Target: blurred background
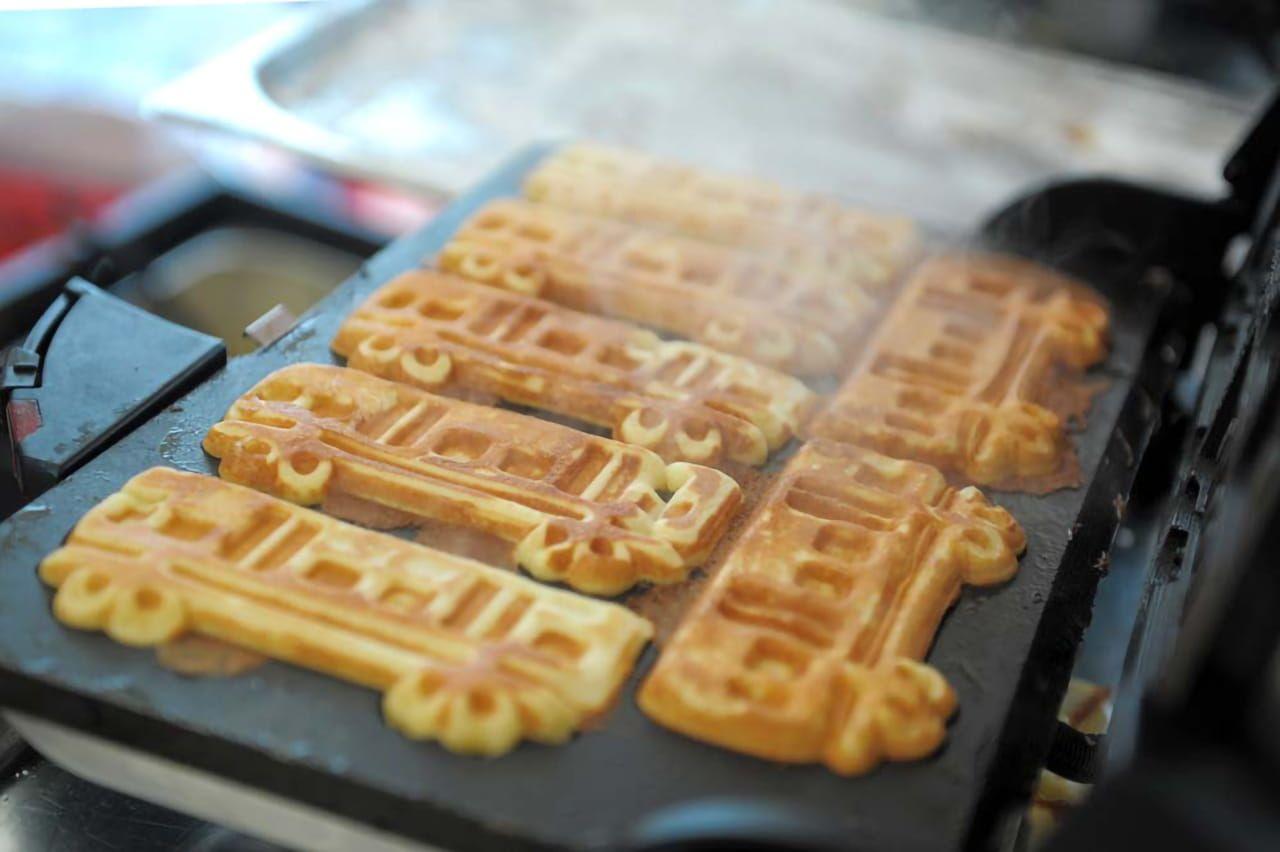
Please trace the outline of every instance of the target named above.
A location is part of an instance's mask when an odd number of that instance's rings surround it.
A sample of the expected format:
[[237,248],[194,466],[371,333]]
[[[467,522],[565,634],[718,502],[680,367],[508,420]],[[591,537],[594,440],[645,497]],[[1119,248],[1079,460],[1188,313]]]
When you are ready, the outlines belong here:
[[[380,3],[47,3],[0,13],[0,346],[21,338],[71,274],[82,275],[132,303],[226,341],[233,357],[260,344],[245,328],[281,305],[286,326],[383,244],[429,220],[450,197],[524,144],[568,136],[590,136],[740,171],[750,171],[920,218],[938,233],[956,233],[1028,186],[1065,173],[1109,172],[1210,194],[1219,191],[1221,160],[1269,94],[1280,57],[1280,4],[1261,0],[728,0],[706,4],[392,0]],[[0,849],[267,849],[260,841],[80,781],[9,740],[0,792]],[[1140,517],[1122,529],[1082,658],[1081,674],[1105,683],[1117,673],[1140,588],[1140,570],[1125,574],[1124,559],[1145,560]],[[1037,819],[1049,822],[1079,791],[1048,791]],[[23,501],[0,487],[0,519]],[[1100,707],[1082,681],[1072,699]]]
[[[315,193],[319,202],[391,236],[415,225],[434,207],[428,194],[386,192],[401,187],[369,186],[306,166],[277,147],[204,134],[144,118],[142,104],[158,89],[254,35],[340,3],[125,4],[29,3],[30,10],[0,12],[0,258],[93,214],[120,193],[198,162],[221,176],[280,192]],[[803,38],[805,15],[824,20],[841,7],[1005,43],[1095,58],[1184,81],[1241,104],[1241,117],[1265,94],[1273,75],[1280,17],[1276,4],[1260,0],[950,0],[934,3],[905,0],[844,0],[793,4],[754,0],[726,4],[739,16],[790,18]],[[557,37],[550,27],[571,28],[575,3],[460,4],[423,2],[421,14],[456,23],[469,17],[484,26],[486,38],[467,52],[446,46],[436,64],[450,75],[421,88],[441,87],[452,80],[465,89],[467,74],[495,76],[494,67],[520,68],[536,57],[519,55]],[[310,117],[345,121],[348,129],[366,135],[452,134],[455,148],[479,143],[491,128],[425,122],[418,111],[412,128],[385,129],[403,116],[386,94],[370,97],[358,124],[349,109],[361,94],[339,84],[334,92],[298,92],[296,87],[320,84],[332,70],[303,68],[285,81],[285,100]],[[1077,147],[1098,144],[1097,130],[1083,123],[1062,131]],[[919,55],[879,73],[907,77],[931,57]],[[855,53],[843,69],[824,69],[823,74],[863,76]],[[761,91],[750,111],[767,112],[771,93]],[[562,128],[561,116],[544,113],[546,134]],[[992,95],[1017,81],[990,79],[984,84]],[[378,77],[360,57],[346,57],[371,80]],[[495,4],[508,20],[505,30],[492,21]],[[515,93],[501,109],[514,112],[522,99]],[[415,69],[433,65],[432,56],[417,55]],[[607,124],[607,118],[587,116],[587,127]],[[635,10],[624,2],[616,17],[624,19]],[[628,93],[614,90],[609,99],[625,102]],[[743,143],[719,138],[720,147]]]

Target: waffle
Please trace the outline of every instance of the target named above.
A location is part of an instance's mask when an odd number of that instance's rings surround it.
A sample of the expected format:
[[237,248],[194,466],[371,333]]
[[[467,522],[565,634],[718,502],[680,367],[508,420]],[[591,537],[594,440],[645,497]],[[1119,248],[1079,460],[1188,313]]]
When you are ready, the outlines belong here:
[[651,718],[681,733],[734,750],[782,762],[820,762],[839,774],[860,774],[883,761],[925,757],[940,745],[957,699],[942,675],[922,662],[943,616],[965,583],[987,586],[1013,575],[1024,540],[1022,530],[1004,510],[993,506],[974,488],[952,489],[934,467],[890,458],[864,449],[818,441],[805,445],[780,475],[761,510],[743,534],[713,582],[688,613],[640,692],[640,705]]
[[1054,397],[1079,386],[1079,372],[1105,358],[1108,317],[1100,299],[1073,281],[1027,261],[1001,257],[954,255],[931,260],[918,269],[826,411],[811,423],[810,435],[868,446],[894,456],[927,462],[973,483],[1042,492],[1078,480],[1078,464]]
[[650,635],[651,625],[623,608],[538,584],[507,572],[359,528],[210,477],[156,467],[136,477],[84,516],[64,545],[40,564],[41,579],[58,588],[53,604],[55,616],[69,627],[105,631],[112,639],[133,646],[157,646],[188,632],[202,634],[382,691],[386,721],[412,739],[435,739],[456,752],[498,756],[524,739],[559,744],[609,704]]
[[205,438],[205,450],[220,460],[219,475],[304,505],[318,504],[328,496],[342,495],[424,519],[462,526],[515,543],[515,561],[539,579],[564,582],[589,594],[616,594],[643,580],[658,583],[678,582],[710,554],[742,500],[735,481],[719,471],[685,463],[667,464],[651,452],[516,413],[437,396],[345,368],[305,364],[282,368],[240,398]]
[[696,344],[663,341],[628,324],[586,315],[554,304],[430,271],[406,273],[375,292],[341,327],[332,345],[355,368],[428,390],[466,389],[494,394],[508,401],[547,410],[611,429],[615,438],[653,450],[667,460],[716,465],[726,461],[757,466],[792,437],[814,405],[814,395],[796,379]]
[[782,253],[797,271],[807,274],[818,272],[855,278],[874,286],[887,286],[919,252],[919,235],[911,220],[850,208],[823,196],[787,191],[767,181],[714,174],[625,149],[581,143],[561,149],[547,159],[525,179],[524,192],[528,199],[596,216],[608,217],[729,245],[768,249]]
[[465,223],[435,261],[440,268],[472,280],[549,300],[578,310],[630,319],[793,374],[821,376],[839,373],[854,346],[862,341],[880,303],[875,293],[858,281],[794,270],[782,254],[745,251],[568,212],[554,207],[515,200],[493,201]]

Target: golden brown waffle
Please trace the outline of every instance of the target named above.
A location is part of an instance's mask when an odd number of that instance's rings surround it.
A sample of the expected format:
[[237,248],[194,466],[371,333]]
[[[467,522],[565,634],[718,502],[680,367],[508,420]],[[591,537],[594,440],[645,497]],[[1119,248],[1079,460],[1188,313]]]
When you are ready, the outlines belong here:
[[823,273],[885,286],[901,273],[919,251],[919,234],[911,220],[847,207],[830,198],[787,190],[767,181],[716,174],[625,149],[581,142],[561,149],[547,158],[525,181],[524,194],[531,200],[585,213],[673,231],[718,243],[779,251],[798,274]]
[[406,273],[375,292],[340,328],[332,347],[355,368],[429,390],[468,389],[494,394],[509,401],[551,411],[612,429],[614,438],[653,450],[667,460],[716,465],[725,460],[757,466],[792,437],[814,405],[814,395],[796,379],[696,344],[664,341],[628,324],[583,314],[554,304],[432,271]]
[[810,435],[872,447],[893,456],[924,461],[979,484],[1039,491],[1074,483],[1078,473],[1074,452],[1065,431],[1059,397],[1079,395],[1079,371],[1105,358],[1108,317],[1101,300],[1074,281],[1027,261],[997,256],[952,255],[929,260],[916,271],[828,409],[812,421]]
[[944,677],[923,662],[941,620],[964,584],[988,585],[1011,577],[1025,542],[1022,531],[1007,512],[988,503],[975,488],[952,489],[937,469],[844,445],[815,442],[805,445],[782,473],[759,512],[671,640],[639,694],[640,706],[655,720],[684,734],[741,752],[784,762],[821,762],[842,775],[867,772],[881,761],[921,758],[940,746],[956,700]]
[[491,202],[464,224],[435,260],[442,270],[584,311],[636,321],[793,374],[822,376],[839,373],[858,343],[862,343],[881,300],[862,282],[795,270],[783,255],[735,249],[610,221],[581,216],[547,205],[506,199]]
[[239,399],[205,439],[205,450],[221,460],[219,474],[226,478],[308,506],[340,494],[425,519],[462,526],[514,542],[516,561],[539,579],[564,582],[590,594],[618,594],[640,581],[668,583],[682,580],[706,558],[729,524],[742,499],[737,483],[720,471],[684,463],[667,464],[651,452],[516,413],[437,396],[353,370],[305,363],[278,370]]
[[651,633],[651,625],[623,608],[538,584],[507,572],[359,528],[210,477],[157,468],[139,475],[84,516],[64,545],[40,564],[41,579],[58,588],[53,605],[55,616],[69,627],[104,631],[118,642],[138,646],[158,645],[191,631],[385,692],[382,706],[388,722],[412,739],[436,739],[452,751],[493,756],[507,751],[523,739],[559,744],[609,704]]

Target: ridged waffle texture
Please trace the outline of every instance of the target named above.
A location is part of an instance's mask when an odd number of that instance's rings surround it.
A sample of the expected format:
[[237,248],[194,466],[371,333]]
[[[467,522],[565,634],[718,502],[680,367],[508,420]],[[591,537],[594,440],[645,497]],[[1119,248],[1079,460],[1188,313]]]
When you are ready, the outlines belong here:
[[1075,457],[1061,414],[1051,405],[1054,391],[1078,380],[1079,372],[1106,357],[1108,318],[1106,307],[1083,286],[1036,264],[1008,257],[954,254],[929,260],[916,271],[829,407],[812,421],[809,435],[872,447],[890,455],[927,462],[974,483],[1036,491],[1074,465]]
[[539,579],[560,581],[591,594],[616,594],[641,581],[677,582],[704,560],[724,532],[742,499],[737,483],[719,471],[686,463],[666,463],[652,452],[509,411],[437,396],[344,367],[302,364],[278,370],[240,398],[205,438],[205,449],[220,460],[219,473],[223,477],[305,505],[316,504],[336,492],[414,516],[468,527],[513,542],[518,563]]
[[544,160],[526,179],[523,193],[531,200],[589,214],[672,231],[712,242],[782,251],[799,274],[832,273],[843,277],[854,276],[873,285],[888,285],[920,251],[917,227],[908,219],[855,209],[823,196],[790,191],[767,181],[720,174],[657,158],[636,151],[582,142],[561,149]]
[[793,374],[821,376],[840,373],[851,352],[862,341],[885,293],[858,280],[797,268],[780,252],[748,251],[564,211],[559,208],[516,200],[499,200],[490,203],[464,224],[435,260],[439,268],[479,282],[546,299],[579,310],[632,320]]
[[652,450],[667,460],[714,465],[727,461],[758,466],[794,435],[813,408],[816,397],[797,379],[702,345],[667,341],[627,323],[588,315],[539,299],[519,295],[432,270],[404,274],[371,295],[341,326],[332,347],[355,368],[430,391],[464,389],[494,394],[506,400],[558,413],[612,429],[614,438]]
[[193,631],[384,692],[383,709],[387,722],[412,738],[437,740],[454,752],[501,755],[523,739],[559,744],[609,704],[651,633],[651,624],[618,606],[596,601],[386,535],[370,532],[212,477],[154,468],[137,476],[83,517],[63,547],[49,555],[40,566],[41,579],[58,588],[53,605],[56,618],[75,629],[100,630],[128,646],[153,646]]
[[975,488],[953,489],[935,468],[848,446],[815,441],[802,448],[783,471],[768,498],[665,649],[639,695],[647,715],[678,732],[734,750],[782,762],[820,762],[841,775],[863,773],[885,760],[910,760],[928,755],[941,744],[957,698],[941,674],[923,662],[942,618],[964,584],[989,585],[1011,577],[1025,542],[1021,527],[1002,509],[991,505]]

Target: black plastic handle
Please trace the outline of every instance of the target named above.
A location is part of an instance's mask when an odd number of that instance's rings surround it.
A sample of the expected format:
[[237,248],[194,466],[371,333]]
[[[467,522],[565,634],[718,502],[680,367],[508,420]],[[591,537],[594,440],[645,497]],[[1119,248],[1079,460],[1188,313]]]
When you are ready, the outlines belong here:
[[24,344],[5,358],[0,391],[0,413],[7,421],[7,432],[12,446],[13,472],[24,495],[31,498],[52,486],[161,408],[189,390],[226,362],[223,341],[156,317],[80,279],[73,279],[32,329]]

